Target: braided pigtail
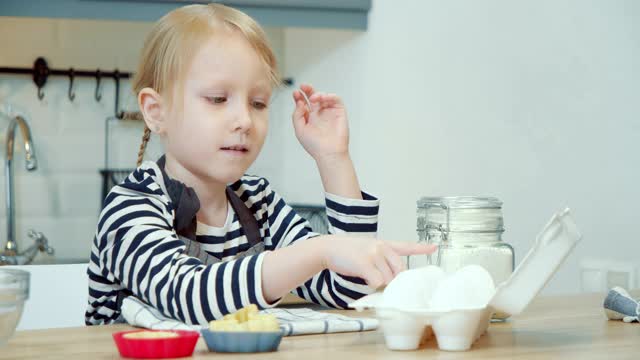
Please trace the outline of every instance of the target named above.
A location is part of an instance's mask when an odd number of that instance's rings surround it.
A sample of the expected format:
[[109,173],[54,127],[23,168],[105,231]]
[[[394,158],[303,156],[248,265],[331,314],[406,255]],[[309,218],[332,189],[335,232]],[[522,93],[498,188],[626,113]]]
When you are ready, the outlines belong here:
[[148,126],[145,125],[144,130],[143,137],[142,135],[142,140],[138,154],[137,162],[137,166],[141,165],[143,160],[144,154],[147,144],[149,141],[151,135],[151,131]]

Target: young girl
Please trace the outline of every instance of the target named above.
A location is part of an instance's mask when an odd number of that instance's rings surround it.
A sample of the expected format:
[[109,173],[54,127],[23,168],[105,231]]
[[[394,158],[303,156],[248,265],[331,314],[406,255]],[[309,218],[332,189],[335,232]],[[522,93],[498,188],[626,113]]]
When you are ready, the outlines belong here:
[[[271,91],[278,82],[275,59],[261,28],[246,14],[222,5],[188,5],[171,12],[158,21],[146,40],[133,86],[146,125],[136,170],[121,184],[114,187],[106,198],[93,243],[89,270],[89,299],[85,319],[87,324],[102,324],[124,321],[119,308],[124,297],[133,296],[153,306],[165,315],[190,324],[202,324],[253,303],[262,308],[273,307],[289,291],[318,304],[339,308],[387,283],[404,268],[401,255],[432,253],[433,247],[407,242],[387,242],[374,239],[377,228],[378,199],[361,191],[348,151],[348,129],[345,109],[337,95],[316,92],[311,86],[304,85],[293,93],[294,104],[293,123],[297,138],[317,164],[326,194],[326,206],[331,236],[312,233],[308,223],[294,212],[274,191],[266,179],[243,174],[256,158],[265,140]],[[141,162],[150,133],[160,135],[166,154],[157,162]],[[309,109],[300,91],[306,92],[311,104]]]

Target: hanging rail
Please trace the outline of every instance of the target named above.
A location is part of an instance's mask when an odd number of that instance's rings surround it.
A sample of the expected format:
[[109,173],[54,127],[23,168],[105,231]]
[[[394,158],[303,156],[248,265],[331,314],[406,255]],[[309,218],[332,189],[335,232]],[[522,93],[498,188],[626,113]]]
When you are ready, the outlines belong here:
[[96,101],[101,101],[102,96],[101,91],[101,80],[104,78],[112,78],[115,82],[115,101],[114,114],[116,118],[121,119],[128,118],[135,119],[139,118],[138,113],[121,111],[119,107],[120,79],[128,79],[133,75],[128,72],[120,72],[117,68],[113,71],[102,71],[98,68],[96,71],[78,70],[71,68],[66,70],[49,68],[46,60],[42,57],[37,57],[32,68],[0,67],[0,74],[23,74],[32,75],[33,80],[37,88],[37,96],[41,101],[44,97],[43,87],[46,83],[49,76],[67,76],[69,79],[69,84],[68,97],[71,102],[75,99],[74,84],[75,77],[92,77],[96,79],[96,88],[94,96]]
[[[96,86],[94,98],[98,102],[102,100],[101,85],[102,78],[112,78],[115,83],[115,105],[114,116],[118,119],[142,120],[141,112],[127,112],[119,110],[120,79],[128,79],[133,75],[128,72],[121,72],[117,69],[111,72],[98,69],[96,71],[78,70],[71,68],[65,70],[49,68],[46,60],[42,57],[37,57],[32,68],[0,67],[0,74],[24,74],[31,75],[36,86],[38,99],[42,100],[44,96],[43,88],[47,81],[48,77],[52,75],[59,76],[67,76],[69,80],[68,99],[73,102],[75,98],[74,85],[74,81],[76,77],[92,77],[96,79]],[[290,86],[294,84],[293,78],[284,78],[281,83],[286,86]]]

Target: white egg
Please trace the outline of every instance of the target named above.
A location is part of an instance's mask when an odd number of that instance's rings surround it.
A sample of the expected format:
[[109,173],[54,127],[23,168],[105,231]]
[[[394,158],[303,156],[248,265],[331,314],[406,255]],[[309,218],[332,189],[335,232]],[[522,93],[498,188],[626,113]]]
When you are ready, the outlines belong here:
[[380,306],[401,309],[407,309],[426,308],[429,300],[438,284],[445,276],[444,271],[439,267],[430,265],[423,267],[404,271],[400,273],[389,283],[385,289],[380,302]]
[[487,270],[480,266],[476,265],[470,265],[462,268],[453,273],[448,275],[441,281],[433,292],[429,307],[436,310],[474,309],[486,307],[491,298],[495,292],[495,286],[491,277]]

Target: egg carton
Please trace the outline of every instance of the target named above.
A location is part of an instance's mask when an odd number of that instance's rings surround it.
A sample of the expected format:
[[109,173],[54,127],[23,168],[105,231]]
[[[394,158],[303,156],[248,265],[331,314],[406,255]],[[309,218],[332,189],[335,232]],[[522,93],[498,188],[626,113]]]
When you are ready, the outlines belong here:
[[[463,268],[451,274],[446,274],[440,268],[433,266],[410,270],[400,273],[387,287],[383,293],[373,293],[348,305],[356,310],[373,309],[381,325],[387,347],[392,350],[414,350],[430,337],[435,336],[440,350],[451,351],[468,351],[474,342],[486,332],[493,313],[500,312],[512,315],[520,314],[547,283],[582,237],[568,209],[555,214],[537,237],[534,244],[520,264],[506,281],[496,287],[487,271],[474,265]],[[398,291],[402,282],[413,285],[404,287],[411,290]]]

